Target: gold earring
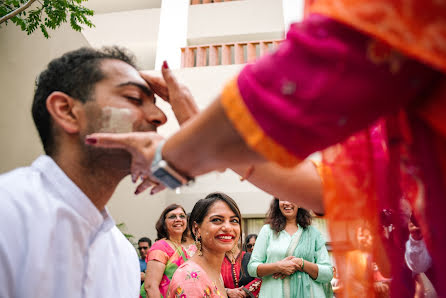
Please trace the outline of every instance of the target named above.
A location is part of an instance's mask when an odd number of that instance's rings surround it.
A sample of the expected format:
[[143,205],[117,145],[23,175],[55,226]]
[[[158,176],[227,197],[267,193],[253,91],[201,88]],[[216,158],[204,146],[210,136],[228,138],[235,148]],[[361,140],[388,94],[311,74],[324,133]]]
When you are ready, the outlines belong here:
[[201,241],[200,238],[197,237],[195,241],[195,243],[197,250],[197,255],[199,256],[203,256],[202,249]]

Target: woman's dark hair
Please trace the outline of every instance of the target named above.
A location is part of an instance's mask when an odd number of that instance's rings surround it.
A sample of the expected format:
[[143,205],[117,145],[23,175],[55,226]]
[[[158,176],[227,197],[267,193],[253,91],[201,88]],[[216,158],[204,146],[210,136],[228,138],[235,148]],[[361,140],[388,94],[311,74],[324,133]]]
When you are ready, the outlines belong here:
[[[194,228],[193,230],[194,223],[201,224],[208,213],[209,210],[216,201],[222,201],[228,205],[229,207],[239,219],[240,231],[240,237],[242,234],[242,228],[241,221],[242,219],[240,211],[236,203],[232,198],[225,194],[221,192],[215,192],[207,195],[204,199],[200,199],[194,206],[190,216],[188,225],[191,234],[194,240],[198,240],[196,238]],[[241,243],[241,236],[240,238],[240,245]]]
[[245,239],[243,250],[247,251],[247,245],[249,242],[251,238],[253,238],[257,239],[258,235],[256,234],[248,234]]
[[[157,231],[157,237],[156,241],[161,239],[164,238],[169,239],[169,236],[165,222],[166,216],[170,211],[180,208],[183,210],[184,214],[186,214],[186,213],[184,209],[181,205],[175,204],[170,204],[172,205],[167,206],[161,214],[155,226]],[[182,235],[182,241],[186,241],[187,231],[187,222],[186,224],[186,228]]]
[[[271,203],[270,207],[267,213],[267,217],[265,222],[271,226],[271,229],[278,233],[284,229],[286,225],[286,218],[282,213],[279,206],[279,199],[274,197]],[[310,213],[306,209],[299,207],[296,217],[296,222],[304,229],[311,225],[312,217]]]

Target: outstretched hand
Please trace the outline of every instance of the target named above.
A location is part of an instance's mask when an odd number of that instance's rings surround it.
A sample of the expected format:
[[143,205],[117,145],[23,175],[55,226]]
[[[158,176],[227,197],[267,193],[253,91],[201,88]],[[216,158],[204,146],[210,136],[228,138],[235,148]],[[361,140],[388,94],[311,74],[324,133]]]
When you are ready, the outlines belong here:
[[[150,169],[157,145],[164,138],[154,132],[134,132],[130,133],[114,134],[108,133],[95,133],[87,136],[85,142],[90,145],[98,147],[111,148],[117,148],[126,150],[132,155],[131,168],[131,177],[134,184],[141,178],[141,182],[137,187],[135,194],[139,194],[148,188],[152,187],[151,194],[155,194],[165,188],[151,173]],[[200,112],[188,88],[178,82],[172,72],[168,67],[166,62],[163,62],[162,77],[158,77],[145,72],[140,72],[141,77],[146,81],[157,95],[170,104],[180,126]]]
[[132,156],[131,167],[131,174],[132,182],[135,183],[141,178],[142,182],[138,186],[134,194],[138,194],[152,186],[151,194],[161,191],[165,188],[151,173],[150,167],[155,154],[156,148],[158,143],[163,140],[163,137],[154,132],[133,132],[131,133],[95,133],[87,136],[85,142],[92,146],[98,147],[123,149],[129,152]]
[[189,89],[185,86],[177,81],[170,68],[168,68],[167,62],[164,62],[161,72],[163,77],[158,77],[146,72],[140,72],[141,77],[146,81],[157,95],[170,104],[180,126],[200,112]]

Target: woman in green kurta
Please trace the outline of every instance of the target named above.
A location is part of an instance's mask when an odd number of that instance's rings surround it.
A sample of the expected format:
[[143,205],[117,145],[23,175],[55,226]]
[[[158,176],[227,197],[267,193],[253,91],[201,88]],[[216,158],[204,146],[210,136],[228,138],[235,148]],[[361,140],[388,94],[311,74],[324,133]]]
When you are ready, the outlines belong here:
[[330,282],[333,276],[332,267],[324,241],[319,231],[311,225],[311,216],[307,210],[299,208],[296,204],[274,198],[267,215],[267,224],[263,226],[258,236],[248,267],[249,274],[254,277],[261,277],[263,281],[258,297],[332,297]]

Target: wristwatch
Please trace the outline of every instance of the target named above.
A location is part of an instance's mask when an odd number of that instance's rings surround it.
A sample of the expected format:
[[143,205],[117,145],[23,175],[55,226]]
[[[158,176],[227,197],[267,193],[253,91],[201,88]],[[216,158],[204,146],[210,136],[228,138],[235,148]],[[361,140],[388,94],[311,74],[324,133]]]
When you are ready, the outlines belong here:
[[181,186],[190,184],[194,179],[183,175],[176,171],[173,167],[169,165],[167,161],[163,160],[162,155],[162,149],[166,141],[165,139],[158,144],[156,149],[154,158],[151,165],[151,171],[154,177],[156,177],[162,184],[171,189],[175,189]]

